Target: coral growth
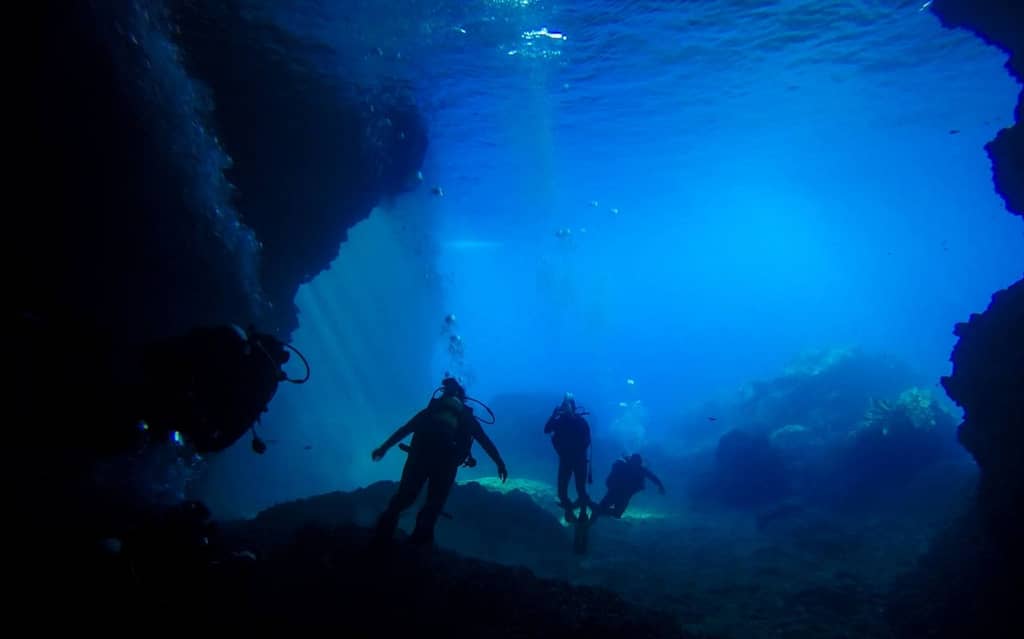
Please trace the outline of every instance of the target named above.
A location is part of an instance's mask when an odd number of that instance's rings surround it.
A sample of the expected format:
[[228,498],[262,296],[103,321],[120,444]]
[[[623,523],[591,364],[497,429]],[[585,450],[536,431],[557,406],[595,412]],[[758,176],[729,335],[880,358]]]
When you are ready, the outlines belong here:
[[943,459],[953,459],[957,455],[953,418],[938,405],[937,398],[927,390],[915,387],[903,391],[895,401],[874,399],[860,422],[850,433],[840,455],[843,473],[858,489],[879,491],[904,483],[922,469]]
[[736,506],[760,505],[790,494],[832,501],[841,495],[866,503],[911,480],[921,469],[956,456],[953,419],[930,390],[913,385],[913,376],[897,363],[851,349],[832,349],[801,356],[777,378],[749,385],[738,403],[725,411],[735,428],[721,438],[716,449],[713,470],[699,481],[691,492],[698,496],[714,495]]
[[902,429],[921,431],[936,430],[952,424],[952,417],[939,407],[937,399],[934,394],[927,390],[915,387],[902,391],[896,401],[874,400],[855,435],[864,431],[881,430],[883,434],[897,433]]

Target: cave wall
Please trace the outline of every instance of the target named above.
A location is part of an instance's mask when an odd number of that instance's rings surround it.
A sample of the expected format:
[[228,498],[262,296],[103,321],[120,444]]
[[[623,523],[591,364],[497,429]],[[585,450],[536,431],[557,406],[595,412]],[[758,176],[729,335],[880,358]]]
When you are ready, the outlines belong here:
[[[124,449],[126,387],[139,377],[141,347],[161,338],[183,334],[198,325],[236,323],[289,339],[297,326],[296,291],[330,265],[350,230],[377,206],[412,188],[427,147],[426,125],[410,95],[385,83],[368,90],[321,73],[333,52],[314,48],[244,14],[237,1],[146,0],[44,0],[25,7],[19,23],[34,30],[27,73],[30,98],[22,107],[28,127],[14,127],[16,170],[11,201],[22,204],[9,212],[3,246],[6,325],[12,332],[9,364],[18,374],[10,389],[10,413],[34,416],[14,425],[29,450],[40,451],[40,495],[73,494],[83,486],[93,460]],[[72,495],[67,503],[85,505],[94,495]]]
[[273,26],[252,21],[234,0],[207,2],[53,2],[35,3],[33,23],[38,30],[30,158],[23,187],[31,208],[9,218],[12,227],[5,238],[6,280],[14,308],[67,325],[90,325],[117,344],[132,345],[184,331],[198,323],[251,323],[286,340],[297,324],[294,296],[300,285],[328,267],[351,226],[366,218],[376,204],[413,186],[427,146],[425,123],[411,99],[397,89],[346,87],[323,71],[329,53],[300,42]]
[[[954,332],[959,338],[951,356],[952,372],[941,380],[946,393],[963,409],[964,417],[958,429],[958,440],[971,453],[981,470],[976,504],[962,519],[938,536],[916,569],[895,584],[887,611],[894,630],[899,637],[1000,636],[1019,623],[1019,591],[1024,562],[1024,517],[1019,506],[1024,500],[1024,278],[994,294],[987,309],[956,325]],[[1016,0],[935,0],[930,8],[946,27],[967,29],[1010,55],[1006,67],[1019,82],[1024,81],[1024,4]],[[1014,125],[1000,131],[985,148],[992,162],[993,182],[1011,214],[1024,216],[1024,127],[1021,123],[1023,92],[1018,98]]]
[[213,125],[233,161],[226,174],[237,190],[237,206],[261,243],[261,284],[269,305],[261,319],[263,327],[288,336],[297,326],[294,298],[299,287],[330,266],[351,227],[363,220],[383,198],[414,188],[427,145],[425,122],[414,103],[400,91],[384,88],[349,87],[335,74],[340,62],[327,50],[299,41],[274,25],[250,22],[236,0],[196,3],[177,0],[172,13],[187,70],[214,91]]
[[[943,25],[949,28],[964,28],[976,34],[986,42],[999,48],[1009,55],[1006,68],[1018,82],[1024,82],[1024,6],[1017,0],[935,0],[931,5],[931,11],[939,18]],[[985,148],[992,162],[994,183],[997,191],[1003,198],[1009,211],[1016,215],[1024,215],[1024,127],[1021,123],[1023,94],[1020,93],[1015,111],[1015,125],[1002,130]]]
[[[960,338],[952,354],[953,372],[942,381],[948,395],[964,409],[964,420],[959,430],[959,440],[978,462],[981,472],[979,503],[994,539],[1019,538],[1022,520],[1017,506],[1024,491],[1024,355],[1024,284],[1023,280],[993,295],[989,309],[956,326],[955,334]],[[936,0],[930,7],[946,27],[968,29],[1009,54],[1007,69],[1020,82],[1024,82],[1024,4],[1013,0]],[[1013,215],[1024,215],[1024,127],[1021,123],[1021,93],[1015,112],[1015,124],[1001,131],[986,147],[992,162],[994,186]],[[1004,544],[1007,551],[1013,550],[1011,544]]]

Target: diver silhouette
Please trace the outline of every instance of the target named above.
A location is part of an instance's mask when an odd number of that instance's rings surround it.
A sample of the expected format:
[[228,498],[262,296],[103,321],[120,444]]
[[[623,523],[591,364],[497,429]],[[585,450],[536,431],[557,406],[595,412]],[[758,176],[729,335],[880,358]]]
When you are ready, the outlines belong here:
[[[561,404],[555,408],[544,428],[544,434],[551,434],[551,441],[559,459],[557,479],[557,492],[560,505],[565,511],[566,522],[575,522],[577,518],[574,512],[575,507],[587,508],[592,503],[587,492],[588,472],[588,461],[587,452],[591,444],[590,426],[582,414],[577,412],[574,396],[570,393],[566,393]],[[574,476],[577,498],[575,502],[570,500],[568,494],[569,479]]]
[[607,492],[595,510],[594,519],[601,515],[609,516],[620,519],[628,507],[630,501],[634,495],[644,489],[645,479],[651,480],[658,488],[662,495],[665,491],[664,486],[660,479],[648,469],[644,467],[642,458],[638,453],[615,461],[606,482]]
[[[424,485],[429,483],[426,501],[417,516],[415,527],[409,539],[413,544],[432,544],[434,535],[434,529],[455,480],[459,466],[468,462],[473,441],[477,441],[496,464],[499,477],[503,482],[507,480],[507,468],[496,447],[487,435],[470,407],[466,405],[468,399],[464,388],[453,378],[449,377],[444,379],[427,406],[394,433],[379,447],[372,452],[372,460],[379,461],[390,448],[409,435],[413,436],[398,488],[377,522],[374,537],[376,543],[388,541],[393,537],[400,515],[416,501]],[[436,396],[438,390],[442,391],[441,397]]]

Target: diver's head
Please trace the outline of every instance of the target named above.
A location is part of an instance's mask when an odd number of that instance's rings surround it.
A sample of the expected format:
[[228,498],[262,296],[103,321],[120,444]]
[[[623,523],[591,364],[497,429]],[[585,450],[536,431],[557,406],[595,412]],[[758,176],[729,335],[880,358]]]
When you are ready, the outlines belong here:
[[641,455],[634,453],[628,458],[628,462],[632,465],[638,466],[642,465],[642,459]]
[[454,397],[464,403],[466,400],[467,395],[465,390],[454,377],[445,377],[442,381],[442,397]]
[[566,392],[563,398],[561,406],[561,411],[568,414],[575,414],[576,410],[576,405],[574,395],[570,392]]

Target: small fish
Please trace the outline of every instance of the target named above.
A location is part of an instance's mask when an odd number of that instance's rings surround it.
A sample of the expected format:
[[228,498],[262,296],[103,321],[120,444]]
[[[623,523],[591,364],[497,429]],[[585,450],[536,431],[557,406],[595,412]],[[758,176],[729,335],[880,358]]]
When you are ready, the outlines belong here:
[[434,186],[431,190],[431,193],[437,196],[442,197],[444,194],[442,187],[438,186]]
[[707,418],[709,420],[707,421],[713,422],[717,421],[717,417],[712,416]]
[[611,208],[610,211],[612,215],[618,215],[620,211],[619,210],[618,208]]
[[596,208],[599,206],[599,202],[595,200],[592,200],[590,203],[591,206],[595,208]]
[[312,446],[307,444],[307,445],[304,446],[304,450],[311,450],[312,448]]
[[960,130],[958,129],[951,129],[949,132],[950,135],[956,135],[960,133]]
[[631,378],[628,378],[626,381],[627,385],[635,385],[635,380]]

